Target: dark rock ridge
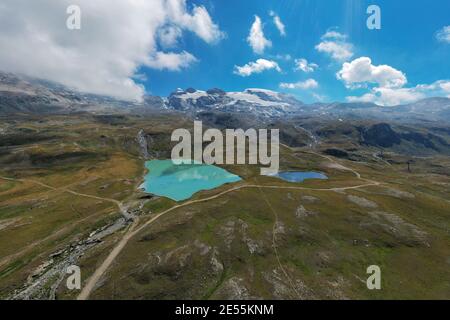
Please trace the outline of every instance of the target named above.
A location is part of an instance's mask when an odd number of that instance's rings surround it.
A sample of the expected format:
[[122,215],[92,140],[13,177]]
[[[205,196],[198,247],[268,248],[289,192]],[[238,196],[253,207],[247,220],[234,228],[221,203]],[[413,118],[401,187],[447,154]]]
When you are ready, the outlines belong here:
[[379,123],[366,128],[360,128],[361,132],[361,144],[377,147],[386,148],[390,148],[401,144],[408,143],[417,149],[422,148],[430,149],[436,151],[442,151],[449,148],[450,144],[445,139],[440,136],[427,132],[413,131],[409,128],[402,132],[396,132],[388,123]]
[[362,142],[367,145],[376,146],[387,148],[392,147],[392,146],[401,142],[401,138],[399,134],[398,134],[391,128],[389,124],[383,123],[379,123],[381,124],[376,124],[366,129],[363,129],[361,136],[362,136]]

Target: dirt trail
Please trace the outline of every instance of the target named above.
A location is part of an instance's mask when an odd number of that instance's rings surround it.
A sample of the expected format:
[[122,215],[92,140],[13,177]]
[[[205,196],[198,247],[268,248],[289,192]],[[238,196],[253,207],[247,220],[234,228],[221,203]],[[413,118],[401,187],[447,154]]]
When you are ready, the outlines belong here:
[[62,235],[73,228],[77,225],[86,221],[103,212],[98,212],[98,213],[85,217],[79,220],[73,222],[69,225],[65,226],[62,228],[54,232],[48,236],[44,238],[31,243],[21,249],[15,253],[5,257],[0,260],[0,268],[9,263],[13,260],[18,258],[28,252],[32,249],[47,241],[58,237]]
[[[355,170],[342,165],[330,157],[311,151],[302,151],[309,153],[325,158],[334,163],[338,164],[347,170],[353,172],[357,178],[369,182],[366,184],[347,187],[323,188],[312,188],[293,186],[248,185],[241,185],[227,190],[213,196],[202,199],[194,200],[183,203],[170,208],[158,214],[138,227],[139,221],[138,217],[130,217],[125,206],[118,200],[80,193],[66,188],[67,187],[57,188],[50,186],[38,181],[25,179],[17,179],[0,176],[0,179],[11,181],[26,182],[34,183],[46,188],[57,191],[63,191],[75,195],[105,201],[111,202],[117,205],[120,211],[127,220],[131,218],[133,222],[122,238],[88,280],[87,284],[83,288],[77,299],[82,300],[87,300],[98,282],[126,245],[130,239],[161,217],[177,209],[195,204],[213,200],[229,193],[243,189],[253,188],[264,189],[306,190],[330,192],[348,190],[380,185],[382,183],[362,178],[360,174]],[[295,151],[294,148],[281,144],[289,149]]]
[[[1,179],[8,181],[25,183],[26,182],[36,184],[50,190],[69,193],[73,195],[89,198],[112,203],[116,205],[119,209],[122,215],[127,220],[132,220],[133,218],[128,212],[126,206],[121,202],[117,200],[109,198],[100,197],[92,195],[80,193],[67,188],[75,184],[74,182],[68,186],[56,188],[41,182],[35,180],[29,179],[18,179],[0,176],[0,180]],[[30,244],[23,248],[19,251],[0,260],[0,267],[2,267],[6,264],[37,246],[46,241],[54,238],[66,232],[70,228],[74,225],[63,227],[63,228],[53,233],[47,237],[43,239],[38,240]],[[92,218],[92,215],[91,215],[73,223],[77,224],[81,223],[88,219]]]
[[260,193],[262,194],[263,198],[270,209],[274,215],[275,219],[275,221],[272,230],[272,246],[279,266],[281,270],[287,279],[295,294],[300,299],[300,295],[293,281],[284,267],[281,262],[281,260],[278,251],[276,237],[277,233],[276,230],[279,223],[279,218],[277,213],[274,209],[273,207],[268,200],[261,188],[259,188]]
[[80,300],[84,300],[88,299],[95,286],[102,276],[106,271],[128,242],[128,241],[145,228],[161,217],[177,209],[198,203],[209,201],[220,197],[229,193],[243,189],[254,188],[278,189],[299,190],[324,191],[325,192],[363,188],[369,186],[381,185],[377,182],[367,184],[356,186],[332,188],[319,188],[293,187],[263,185],[241,185],[222,192],[216,195],[207,198],[189,201],[185,203],[172,207],[158,214],[136,229],[137,220],[133,224],[121,240],[89,279],[87,284],[83,288],[77,299]]
[[[353,173],[358,179],[369,182],[370,183],[381,184],[377,182],[369,179],[363,178],[359,172],[340,163],[330,156],[324,155],[314,151],[297,150],[305,153],[312,154],[326,159],[332,163],[336,165],[336,167]],[[293,152],[297,151],[296,149],[284,144],[280,144]]]
[[[59,188],[57,188],[35,180],[27,179],[18,179],[0,176],[0,179],[16,182],[27,182],[36,184],[48,189],[55,191],[65,192],[70,194],[93,199],[114,203],[119,209],[122,214],[126,218],[128,218],[128,213],[126,212],[126,208],[123,204],[123,203],[117,200],[109,198],[100,197],[92,195],[77,192],[67,188],[70,186],[58,187]],[[74,185],[74,183],[70,185]]]

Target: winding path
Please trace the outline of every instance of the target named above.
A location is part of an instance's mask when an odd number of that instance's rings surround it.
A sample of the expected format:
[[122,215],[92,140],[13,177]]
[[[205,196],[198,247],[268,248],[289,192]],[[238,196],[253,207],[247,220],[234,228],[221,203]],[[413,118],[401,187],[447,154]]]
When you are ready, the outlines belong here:
[[117,206],[124,217],[128,218],[128,213],[126,212],[126,208],[123,204],[123,203],[115,199],[100,197],[92,195],[77,192],[70,189],[68,189],[68,186],[62,187],[53,187],[42,182],[30,179],[19,179],[0,176],[0,180],[1,179],[8,181],[17,182],[23,182],[21,183],[27,182],[35,184],[54,191],[60,191],[64,192],[83,197],[114,203]]
[[376,186],[382,184],[378,182],[373,182],[362,185],[349,187],[327,188],[319,188],[293,187],[263,185],[243,185],[232,188],[215,195],[207,198],[189,201],[179,205],[170,208],[158,214],[137,228],[138,221],[136,220],[120,241],[114,248],[103,262],[95,271],[86,284],[77,298],[79,300],[84,300],[88,299],[91,293],[100,279],[131,238],[132,238],[141,231],[161,217],[177,209],[198,203],[209,201],[220,197],[229,193],[243,189],[255,188],[262,189],[277,189],[300,190],[323,191],[327,192],[332,191],[338,191],[362,188],[370,186]]
[[[361,185],[346,187],[322,188],[312,188],[293,186],[280,186],[266,185],[246,184],[235,187],[209,197],[202,199],[192,200],[172,207],[156,215],[138,227],[139,221],[139,217],[130,217],[124,204],[118,200],[80,193],[69,189],[66,187],[56,188],[35,180],[23,179],[17,179],[0,176],[0,179],[9,181],[26,182],[30,182],[52,190],[66,192],[75,195],[114,203],[119,209],[122,214],[127,218],[131,218],[133,222],[128,229],[122,238],[117,244],[98,268],[93,273],[77,298],[79,300],[87,300],[100,279],[105,273],[130,240],[136,235],[161,217],[177,209],[199,203],[205,202],[216,199],[230,193],[243,189],[258,188],[259,190],[264,189],[304,190],[330,192],[357,189],[372,186],[378,186],[382,183],[362,178],[358,172],[342,165],[331,158],[312,151],[302,151],[320,156],[342,167],[342,169],[353,172],[358,179],[369,182]],[[286,145],[282,145],[293,151],[294,149]]]
[[[113,203],[118,207],[122,215],[127,219],[133,219],[133,217],[127,212],[127,208],[119,201],[114,199],[95,196],[81,193],[68,189],[68,186],[56,188],[42,182],[30,179],[20,179],[0,176],[0,179],[8,181],[25,183],[26,182],[36,184],[47,189],[54,191],[59,191],[69,193],[76,196],[85,197],[102,201]],[[37,246],[46,241],[54,238],[60,235],[66,231],[71,226],[66,226],[61,229],[42,239],[36,241],[32,243],[21,249],[17,252],[11,255],[4,257],[0,260],[0,267],[2,267],[10,261],[19,257],[30,250]],[[84,218],[74,222],[77,224],[81,223],[87,220],[92,217],[92,215]]]

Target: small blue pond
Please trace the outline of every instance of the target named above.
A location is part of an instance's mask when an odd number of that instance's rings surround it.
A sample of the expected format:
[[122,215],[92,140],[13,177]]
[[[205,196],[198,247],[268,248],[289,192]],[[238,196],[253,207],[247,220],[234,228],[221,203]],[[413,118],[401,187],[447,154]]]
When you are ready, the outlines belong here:
[[170,160],[153,160],[144,163],[149,172],[145,177],[144,183],[140,186],[145,190],[145,192],[169,198],[178,201],[189,199],[197,192],[203,190],[210,190],[225,184],[240,181],[240,177],[229,172],[221,168],[212,165],[200,164],[186,164],[176,165]]
[[320,179],[325,180],[323,179],[328,179],[328,177],[322,173],[314,172],[303,172],[299,171],[297,172],[294,171],[290,172],[280,172],[276,175],[273,177],[277,177],[285,181],[292,182],[303,182],[304,180],[311,179]]

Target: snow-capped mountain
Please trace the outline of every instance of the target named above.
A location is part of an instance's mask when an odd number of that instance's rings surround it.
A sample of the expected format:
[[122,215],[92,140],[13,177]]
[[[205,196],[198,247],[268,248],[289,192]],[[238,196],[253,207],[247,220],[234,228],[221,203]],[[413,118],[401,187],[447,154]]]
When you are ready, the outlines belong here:
[[110,97],[80,93],[58,84],[7,73],[0,72],[0,114],[57,113],[87,112],[92,113],[130,113],[137,114],[174,111],[187,113],[194,116],[198,113],[207,112],[243,113],[254,117],[279,118],[297,116],[343,119],[366,119],[403,122],[431,121],[450,122],[450,99],[442,97],[425,99],[409,104],[391,107],[382,107],[372,103],[321,103],[305,104],[290,95],[269,90],[253,88],[238,92],[226,92],[217,88],[204,91],[191,88],[184,90],[178,89],[167,97],[145,96],[142,102],[121,101]]
[[210,111],[214,110],[221,111],[244,112],[253,112],[261,115],[272,116],[279,116],[288,114],[296,111],[303,103],[288,95],[264,89],[247,89],[242,92],[226,92],[217,88],[204,91],[189,88],[185,90],[179,89],[170,95],[166,102],[167,108],[181,111],[192,112]]
[[305,104],[289,95],[265,89],[247,89],[242,92],[226,92],[220,89],[213,89],[205,91],[189,88],[185,90],[179,89],[170,95],[165,101],[166,109],[192,113],[197,113],[207,111],[216,111],[253,114],[257,116],[274,117],[284,117],[296,115],[339,118],[372,119],[406,121],[414,120],[450,121],[450,98],[429,98],[411,104],[392,107],[382,107],[372,103],[321,103]]

